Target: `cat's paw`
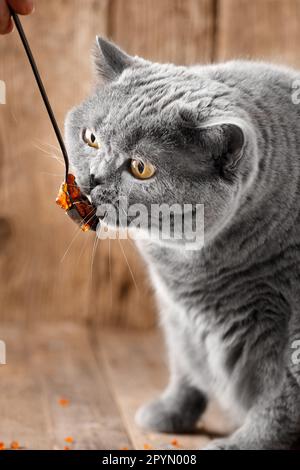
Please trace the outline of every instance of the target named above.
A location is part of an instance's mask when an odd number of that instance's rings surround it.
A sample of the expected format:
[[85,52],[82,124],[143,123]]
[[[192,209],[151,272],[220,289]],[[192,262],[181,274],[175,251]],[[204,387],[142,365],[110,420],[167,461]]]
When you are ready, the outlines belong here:
[[203,448],[200,450],[239,450],[239,447],[227,439],[215,439],[217,440],[213,440]]
[[181,433],[188,432],[194,429],[195,425],[195,421],[191,421],[190,419],[185,419],[184,413],[180,414],[162,399],[157,400],[149,403],[139,409],[135,416],[136,423],[142,428],[153,431],[171,433]]

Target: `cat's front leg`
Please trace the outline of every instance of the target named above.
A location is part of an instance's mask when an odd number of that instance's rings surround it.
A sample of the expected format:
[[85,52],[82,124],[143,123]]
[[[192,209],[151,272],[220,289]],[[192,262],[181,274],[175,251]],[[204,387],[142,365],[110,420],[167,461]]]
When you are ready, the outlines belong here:
[[204,450],[286,450],[291,449],[298,440],[300,435],[300,390],[299,381],[288,371],[287,375],[281,389],[276,398],[272,397],[268,401],[266,397],[260,402],[249,412],[244,425],[228,438],[220,439],[211,442]]
[[178,312],[174,312],[174,304],[170,305],[162,298],[160,298],[160,309],[162,313],[162,325],[164,329],[166,343],[168,352],[170,375],[170,379],[169,384],[163,393],[155,400],[141,407],[136,414],[136,421],[139,426],[143,428],[159,432],[176,433],[181,433],[193,431],[199,419],[206,409],[207,403],[207,399],[206,394],[199,389],[192,385],[190,378],[190,372],[187,365],[188,360],[182,361],[188,348],[181,332],[184,331],[184,326],[178,323],[180,316]]
[[183,380],[173,381],[159,398],[140,408],[136,415],[136,421],[139,426],[154,431],[172,433],[182,433],[191,431],[194,429],[199,418],[205,410],[207,402],[205,395],[200,391],[196,389]]

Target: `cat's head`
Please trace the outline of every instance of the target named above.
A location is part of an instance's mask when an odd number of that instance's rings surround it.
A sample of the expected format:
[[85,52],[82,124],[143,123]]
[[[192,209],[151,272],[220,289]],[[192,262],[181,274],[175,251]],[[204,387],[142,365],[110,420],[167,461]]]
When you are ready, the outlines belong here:
[[[111,43],[98,37],[95,58],[97,81],[94,91],[82,104],[70,111],[66,120],[66,138],[69,156],[79,184],[85,193],[90,194],[93,204],[99,208],[99,216],[104,214],[102,208],[109,204],[118,209],[120,198],[126,199],[129,206],[138,204],[147,209],[147,223],[156,223],[151,215],[151,207],[163,204],[168,206],[204,204],[206,234],[211,234],[223,225],[232,214],[243,185],[250,177],[251,166],[245,157],[248,146],[248,137],[245,122],[237,112],[235,92],[224,84],[192,69],[166,64],[156,64],[137,57],[131,57]],[[164,230],[159,222],[159,232]]]

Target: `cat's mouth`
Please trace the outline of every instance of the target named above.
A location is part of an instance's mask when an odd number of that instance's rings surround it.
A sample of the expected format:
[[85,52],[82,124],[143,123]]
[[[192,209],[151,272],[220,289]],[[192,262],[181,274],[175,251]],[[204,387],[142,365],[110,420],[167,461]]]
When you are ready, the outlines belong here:
[[96,212],[96,208],[89,199],[80,189],[76,182],[74,175],[68,174],[65,182],[61,186],[57,197],[56,202],[76,224],[80,226],[81,230],[85,232],[91,230],[96,231],[99,221]]

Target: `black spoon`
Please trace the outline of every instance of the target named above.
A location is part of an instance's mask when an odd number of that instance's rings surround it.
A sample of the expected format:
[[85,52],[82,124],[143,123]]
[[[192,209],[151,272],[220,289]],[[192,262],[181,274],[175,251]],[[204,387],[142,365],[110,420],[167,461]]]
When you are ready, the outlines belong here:
[[81,191],[77,184],[73,175],[69,173],[69,160],[65,145],[59,128],[51,106],[44,86],[34,58],[26,36],[20,20],[17,14],[10,8],[11,14],[25,50],[42,97],[44,103],[62,152],[65,164],[65,179],[61,186],[56,202],[59,206],[63,208],[73,221],[79,225],[83,231],[96,230],[99,221],[96,215],[96,210],[89,200]]

